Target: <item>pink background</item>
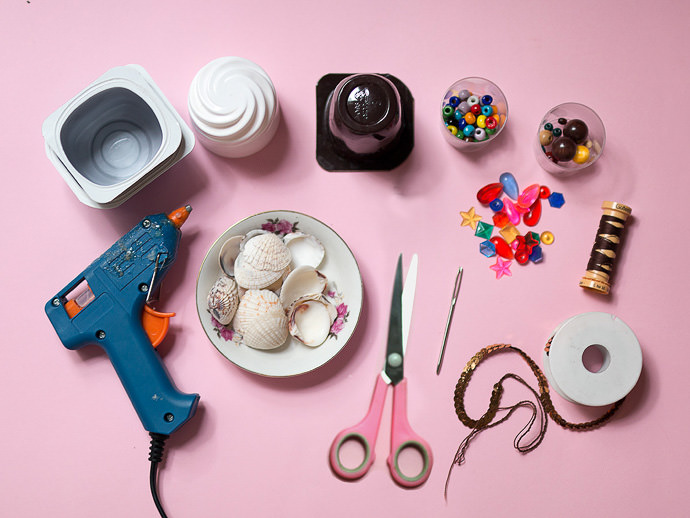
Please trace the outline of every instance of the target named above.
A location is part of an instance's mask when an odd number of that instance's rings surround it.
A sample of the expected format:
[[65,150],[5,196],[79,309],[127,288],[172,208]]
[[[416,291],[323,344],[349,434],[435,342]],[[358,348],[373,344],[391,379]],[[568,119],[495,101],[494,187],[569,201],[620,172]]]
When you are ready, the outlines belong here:
[[[155,516],[148,487],[147,437],[105,355],[93,346],[76,353],[63,348],[42,309],[45,302],[144,216],[191,203],[195,210],[184,228],[180,256],[164,284],[162,309],[178,313],[161,353],[180,390],[202,394],[199,415],[172,437],[160,478],[160,495],[170,516],[547,516],[681,516],[687,513],[688,448],[687,239],[687,101],[690,6],[685,2],[448,2],[350,0],[109,2],[4,0],[0,9],[3,197],[0,387],[4,396],[1,431],[0,513],[6,516]],[[263,152],[247,159],[221,159],[201,147],[121,207],[103,212],[80,204],[45,156],[40,124],[52,112],[110,67],[131,63],[143,65],[187,122],[186,95],[193,76],[208,61],[227,54],[249,58],[263,67],[275,83],[283,114],[278,135]],[[226,228],[245,216],[272,209],[300,210],[327,223],[346,240],[359,262],[365,290],[363,313],[352,341],[330,364],[310,374],[288,379],[267,379],[243,372],[217,353],[199,325],[194,299],[196,276],[207,249]],[[458,444],[468,431],[453,414],[453,390],[464,364],[481,347],[498,342],[514,343],[541,363],[541,349],[559,322],[586,310],[616,313],[634,330],[643,348],[644,373],[617,417],[600,431],[569,432],[551,422],[544,442],[534,453],[519,455],[511,443],[529,415],[521,411],[506,424],[480,435],[468,451],[466,464],[452,473],[447,502],[443,496],[444,480]],[[331,473],[326,456],[334,434],[363,417],[382,362],[394,262],[399,252],[420,254],[419,282],[406,365],[411,426],[432,445],[436,463],[426,485],[409,491],[394,484],[387,471],[389,409],[385,414],[372,470],[359,482],[345,483]],[[385,72],[402,79],[415,97],[415,149],[395,172],[327,173],[315,161],[315,85],[322,75],[333,72]],[[522,186],[538,182],[565,194],[563,209],[545,207],[539,230],[552,230],[557,238],[540,265],[513,266],[513,276],[497,281],[478,249],[479,240],[460,224],[458,212],[476,204],[475,192],[508,169]],[[602,160],[587,173],[562,181],[539,169],[530,144],[540,118],[552,105],[575,100],[595,108],[606,125],[608,140]],[[465,156],[446,144],[438,128],[439,100],[452,82],[472,74],[487,77],[504,89],[510,105],[509,125],[487,154]],[[611,297],[589,294],[577,286],[587,262],[604,200],[620,201],[633,207]],[[476,418],[484,411],[492,383],[505,371],[520,373],[535,384],[518,357],[506,356],[483,365],[469,389],[468,409]],[[434,372],[457,266],[466,270],[441,376]],[[594,414],[553,395],[555,405],[567,419],[578,420]],[[528,396],[520,386],[508,385],[505,403]]]

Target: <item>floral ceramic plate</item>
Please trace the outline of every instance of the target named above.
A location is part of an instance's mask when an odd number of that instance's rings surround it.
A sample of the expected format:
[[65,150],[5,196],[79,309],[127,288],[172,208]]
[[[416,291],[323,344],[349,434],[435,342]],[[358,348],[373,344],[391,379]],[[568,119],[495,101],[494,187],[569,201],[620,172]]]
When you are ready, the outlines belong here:
[[[210,248],[202,264],[197,281],[196,293],[197,311],[204,331],[215,347],[229,360],[243,369],[258,374],[273,377],[288,377],[312,371],[329,361],[346,345],[356,326],[361,310],[363,287],[358,265],[346,243],[327,225],[307,215],[291,211],[270,211],[251,216],[235,224],[223,233]],[[207,308],[207,294],[221,274],[218,257],[222,244],[230,237],[243,234],[256,229],[264,229],[275,233],[281,237],[287,233],[298,231],[313,235],[321,241],[325,249],[325,258],[318,268],[328,279],[327,296],[336,306],[338,314],[324,343],[317,347],[308,347],[292,337],[281,347],[271,350],[256,350],[238,342],[230,326],[223,326],[214,320]]]

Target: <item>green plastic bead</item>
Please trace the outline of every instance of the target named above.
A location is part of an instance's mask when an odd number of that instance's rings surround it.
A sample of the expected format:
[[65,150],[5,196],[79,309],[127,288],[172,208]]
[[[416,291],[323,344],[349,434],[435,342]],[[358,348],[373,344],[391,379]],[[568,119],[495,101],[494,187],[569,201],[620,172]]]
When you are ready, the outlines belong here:
[[493,232],[494,226],[490,224],[484,222],[478,221],[477,226],[475,233],[476,236],[485,239],[490,239]]
[[547,123],[544,125],[544,129],[548,131],[552,131],[553,129],[553,125],[551,123]]
[[487,135],[492,135],[496,133],[496,129],[494,129],[486,128],[485,131]]
[[553,135],[554,137],[558,137],[561,136],[562,132],[563,131],[559,128],[554,128],[553,131]]

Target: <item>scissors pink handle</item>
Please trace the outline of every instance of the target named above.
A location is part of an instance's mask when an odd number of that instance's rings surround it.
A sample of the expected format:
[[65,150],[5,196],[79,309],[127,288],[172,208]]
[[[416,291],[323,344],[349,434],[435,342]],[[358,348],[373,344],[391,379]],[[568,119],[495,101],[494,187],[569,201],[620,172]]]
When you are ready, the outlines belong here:
[[[429,444],[412,430],[407,419],[407,380],[403,379],[393,387],[393,402],[391,436],[391,452],[387,460],[392,477],[399,484],[405,487],[415,487],[424,483],[429,477],[433,461],[432,453]],[[399,459],[401,452],[408,448],[416,449],[421,456],[423,464],[419,473],[414,476],[406,476],[399,467]]]
[[[385,401],[388,385],[380,374],[377,379],[369,409],[364,418],[357,424],[340,432],[335,438],[331,446],[329,458],[332,469],[339,476],[348,480],[352,480],[362,477],[369,469],[373,463],[375,458],[374,450]],[[340,458],[340,452],[343,444],[352,439],[362,444],[365,454],[362,463],[357,467],[350,469],[343,465]]]

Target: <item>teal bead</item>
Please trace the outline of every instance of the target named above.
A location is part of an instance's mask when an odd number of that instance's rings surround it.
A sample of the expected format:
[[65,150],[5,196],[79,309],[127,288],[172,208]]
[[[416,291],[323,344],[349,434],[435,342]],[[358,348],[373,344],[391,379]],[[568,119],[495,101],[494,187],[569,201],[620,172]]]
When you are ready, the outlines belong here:
[[493,232],[494,226],[485,222],[479,221],[477,223],[477,227],[475,233],[476,236],[485,239],[490,239]]
[[547,123],[544,125],[544,129],[548,131],[552,131],[553,129],[553,124],[549,123]]
[[562,135],[562,130],[559,128],[554,128],[553,130],[553,134],[554,138],[558,137]]
[[473,136],[475,129],[474,125],[468,124],[463,128],[463,134],[467,137]]

